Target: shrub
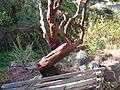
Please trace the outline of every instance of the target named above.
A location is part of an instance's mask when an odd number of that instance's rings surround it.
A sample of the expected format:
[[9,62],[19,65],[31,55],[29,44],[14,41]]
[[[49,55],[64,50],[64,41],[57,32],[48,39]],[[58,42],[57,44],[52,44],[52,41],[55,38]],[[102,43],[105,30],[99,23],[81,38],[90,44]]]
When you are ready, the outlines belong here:
[[9,66],[10,62],[12,59],[9,54],[9,52],[0,52],[0,70],[6,69],[7,66]]
[[25,65],[30,62],[35,61],[35,60],[37,53],[35,53],[32,49],[32,47],[33,43],[29,45],[26,46],[26,48],[23,48],[21,45],[19,37],[17,39],[17,44],[14,43],[14,50],[10,53],[12,54],[10,54],[15,61],[19,64]]
[[[114,15],[113,18],[114,19],[108,19],[107,17],[107,19],[103,17],[100,15],[96,15],[96,19],[96,20],[91,21],[89,18],[89,23],[87,36],[87,40],[89,47],[88,51],[91,53],[92,53],[99,49],[110,48],[119,48],[120,46],[119,39],[120,41],[120,27],[119,29],[120,25],[120,19],[119,21],[120,17],[120,14],[118,13]],[[101,18],[97,18],[98,16]],[[92,17],[91,15],[90,18]]]
[[0,26],[10,26],[8,25],[12,24],[12,20],[10,16],[8,15],[6,11],[0,11]]

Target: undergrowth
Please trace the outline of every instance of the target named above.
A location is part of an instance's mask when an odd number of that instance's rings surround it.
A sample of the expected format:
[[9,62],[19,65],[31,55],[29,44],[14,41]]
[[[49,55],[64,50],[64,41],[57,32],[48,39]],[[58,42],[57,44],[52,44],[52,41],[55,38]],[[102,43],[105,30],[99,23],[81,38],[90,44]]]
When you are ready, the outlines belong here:
[[27,65],[28,63],[33,62],[42,57],[43,53],[42,55],[43,52],[42,51],[40,55],[39,53],[40,53],[39,49],[38,51],[34,51],[33,48],[33,43],[29,44],[25,47],[24,48],[21,44],[21,42],[19,35],[17,38],[17,42],[15,43],[14,41],[14,47],[13,51],[9,54],[17,64],[23,65]]
[[[120,48],[120,42],[119,44],[120,38],[120,12],[116,13],[118,14],[114,14],[112,19],[105,18],[103,15],[98,15],[100,14],[94,15],[97,17],[93,19],[92,17],[92,20],[89,20],[89,23],[86,37],[88,45],[89,45],[88,52],[93,54],[97,51],[95,50],[101,49],[105,49],[105,48],[109,49],[116,48]],[[93,17],[95,16],[90,16]]]
[[10,66],[9,65],[12,60],[12,58],[9,54],[9,52],[0,52],[0,70],[6,69],[8,67],[6,66]]

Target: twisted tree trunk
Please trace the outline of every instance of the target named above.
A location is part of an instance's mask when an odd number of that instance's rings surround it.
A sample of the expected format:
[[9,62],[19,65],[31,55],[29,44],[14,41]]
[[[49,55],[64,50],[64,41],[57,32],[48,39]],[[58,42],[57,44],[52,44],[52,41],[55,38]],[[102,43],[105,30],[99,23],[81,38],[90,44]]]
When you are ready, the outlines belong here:
[[[78,0],[77,3],[76,8],[77,6],[77,10],[75,14],[72,18],[69,18],[65,26],[64,25],[64,30],[65,38],[66,38],[70,41],[62,44],[63,45],[58,46],[57,43],[59,27],[57,25],[55,21],[56,13],[60,4],[62,0],[48,0],[48,11],[47,16],[48,26],[50,33],[50,40],[49,38],[50,45],[53,50],[54,51],[52,51],[46,56],[41,59],[37,65],[38,65],[39,70],[43,72],[44,71],[48,70],[49,68],[49,71],[51,67],[54,67],[52,66],[61,60],[61,59],[68,55],[69,55],[69,53],[76,49],[78,45],[83,43],[83,38],[85,33],[84,28],[84,24],[86,8],[87,2],[89,0]],[[83,4],[83,8],[81,20],[80,24],[80,28],[82,33],[81,32],[81,36],[79,40],[74,40],[74,41],[72,40],[71,42],[70,37],[70,36],[68,37],[67,29],[70,24],[71,21],[78,16],[79,11],[80,7],[80,3],[82,2]]]

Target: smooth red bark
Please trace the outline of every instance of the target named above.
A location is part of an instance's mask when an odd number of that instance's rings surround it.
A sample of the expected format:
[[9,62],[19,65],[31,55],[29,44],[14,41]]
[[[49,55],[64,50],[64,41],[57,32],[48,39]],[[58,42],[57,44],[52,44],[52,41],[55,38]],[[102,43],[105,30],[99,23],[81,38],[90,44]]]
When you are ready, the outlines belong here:
[[[52,67],[53,67],[53,65],[60,61],[62,59],[66,56],[70,54],[69,53],[76,49],[79,44],[83,43],[83,38],[85,33],[84,30],[84,23],[86,11],[86,5],[88,0],[82,0],[83,4],[83,10],[82,17],[81,21],[80,26],[82,33],[82,38],[81,36],[80,40],[74,41],[76,40],[71,40],[70,36],[69,35],[66,31],[66,30],[65,30],[65,37],[71,42],[67,42],[59,46],[58,46],[57,42],[58,32],[59,30],[57,25],[55,21],[55,18],[58,7],[56,8],[54,8],[54,3],[55,3],[54,1],[56,0],[48,0],[48,11],[47,16],[48,26],[50,33],[50,45],[53,50],[54,51],[52,51],[46,56],[41,59],[38,64],[37,64],[40,71],[44,71]],[[64,29],[68,29],[67,28],[71,20],[69,20],[68,25],[66,27],[66,28]]]
[[57,38],[58,40],[58,28],[55,20],[57,9],[54,8],[54,4],[55,0],[48,0],[48,10],[47,17],[48,27],[50,34],[50,41],[49,39],[50,43],[50,46],[52,50],[53,50],[58,47]]
[[43,57],[41,61],[40,59],[40,63],[39,61],[38,66],[39,70],[41,70],[45,68],[48,68],[52,66],[58,62],[66,56],[70,54],[69,53],[73,51],[78,45],[78,44],[74,42],[75,43],[65,43],[61,45],[54,50],[50,52],[47,56]]

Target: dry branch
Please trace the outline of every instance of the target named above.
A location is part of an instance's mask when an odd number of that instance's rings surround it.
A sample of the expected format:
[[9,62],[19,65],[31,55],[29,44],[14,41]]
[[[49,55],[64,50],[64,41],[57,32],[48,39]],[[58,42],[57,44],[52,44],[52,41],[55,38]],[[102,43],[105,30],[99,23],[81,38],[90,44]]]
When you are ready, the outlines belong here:
[[86,9],[88,0],[82,0],[83,4],[82,16],[80,24],[80,28],[82,32],[81,33],[80,38],[82,42],[85,34],[84,23],[86,16]]
[[64,27],[65,40],[66,38],[67,40],[66,41],[74,42],[73,41],[72,39],[71,41],[71,38],[68,32],[67,31],[68,28],[71,21],[77,17],[79,13],[80,8],[81,0],[78,0],[77,4],[76,5],[77,9],[76,12],[73,17],[69,18],[67,22]]
[[39,5],[39,9],[40,21],[41,26],[40,26],[43,32],[43,39],[44,37],[49,46],[49,38],[47,32],[45,28],[43,17],[42,8],[41,4],[41,0],[39,0],[38,5]]
[[63,0],[55,0],[54,3],[54,7],[53,5],[54,9],[58,9],[60,5]]

